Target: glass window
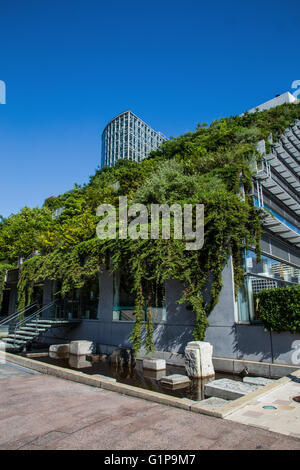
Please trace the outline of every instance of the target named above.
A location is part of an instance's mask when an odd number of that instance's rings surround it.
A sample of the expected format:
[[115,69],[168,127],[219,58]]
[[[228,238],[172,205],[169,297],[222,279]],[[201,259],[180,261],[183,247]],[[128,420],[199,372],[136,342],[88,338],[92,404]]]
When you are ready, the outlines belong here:
[[271,258],[263,255],[261,257],[261,261],[258,263],[256,263],[256,255],[253,251],[249,250],[246,253],[246,257],[245,261],[246,265],[245,268],[247,273],[251,273],[263,276],[271,277],[285,281],[295,283],[300,283],[300,269],[292,266],[288,264]]
[[98,313],[99,293],[99,282],[97,278],[96,279],[89,281],[80,289],[74,289],[67,294],[63,299],[59,292],[60,290],[61,282],[57,282],[55,291],[58,292],[55,296],[56,304],[56,311],[58,318],[77,319],[98,319],[99,317]]
[[[135,296],[131,291],[131,284],[126,273],[120,271],[114,272],[113,283],[113,321],[135,321]],[[156,290],[148,301],[151,306],[150,309],[152,317],[154,323],[158,323],[166,321],[166,312],[164,304],[164,290],[160,285]],[[147,307],[144,305],[143,312],[143,320],[145,321],[147,317]]]
[[239,288],[237,303],[238,301],[238,317],[240,322],[259,321],[259,306],[258,295],[261,290],[273,288],[291,286],[294,284],[300,284],[300,269],[285,263],[263,255],[262,254],[260,263],[256,263],[256,255],[253,251],[249,250],[245,252],[244,266],[246,273],[243,285]]

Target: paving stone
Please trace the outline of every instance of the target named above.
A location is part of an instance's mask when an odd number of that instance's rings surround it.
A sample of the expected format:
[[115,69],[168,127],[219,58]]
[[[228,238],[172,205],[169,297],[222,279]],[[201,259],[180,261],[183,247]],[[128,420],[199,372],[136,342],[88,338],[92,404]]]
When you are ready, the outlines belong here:
[[[134,449],[141,450],[165,450],[180,449],[188,452],[192,449],[254,449],[259,447],[265,450],[270,449],[300,450],[300,433],[294,422],[290,432],[294,432],[295,437],[286,436],[255,427],[238,423],[155,403],[109,391],[42,374],[35,375],[2,380],[1,391],[2,416],[0,422],[0,450],[33,449],[73,450],[80,449],[113,451]],[[31,397],[24,407],[24,397]],[[294,412],[288,411],[289,415]]]
[[262,386],[248,384],[243,382],[236,381],[229,379],[219,379],[214,381],[210,382],[204,386],[204,392],[206,396],[211,397],[211,396],[226,399],[233,400],[239,398],[248,394],[261,387]]
[[229,403],[232,400],[226,400],[222,398],[215,397],[211,397],[197,402],[197,404],[201,404],[216,407],[220,407],[224,405]]
[[262,377],[251,377],[247,376],[243,378],[243,382],[246,383],[255,385],[259,385],[264,386],[274,382],[275,380]]
[[178,385],[185,384],[189,384],[190,382],[190,380],[188,376],[177,374],[173,374],[169,376],[165,376],[160,379],[160,383],[173,386]]

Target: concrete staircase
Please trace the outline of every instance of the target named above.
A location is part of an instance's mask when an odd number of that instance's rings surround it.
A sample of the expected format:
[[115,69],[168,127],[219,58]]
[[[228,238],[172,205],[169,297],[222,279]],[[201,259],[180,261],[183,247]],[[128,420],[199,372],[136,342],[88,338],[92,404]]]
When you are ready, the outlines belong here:
[[21,326],[14,331],[9,334],[6,338],[2,338],[1,342],[5,343],[5,347],[6,351],[12,351],[24,349],[27,346],[35,339],[52,328],[55,327],[65,326],[71,323],[66,320],[45,320],[41,319],[39,320],[32,320],[25,325],[27,326]]
[[21,311],[17,312],[0,322],[0,330],[6,330],[7,334],[2,334],[0,340],[2,343],[0,346],[6,350],[11,352],[16,351],[21,351],[27,348],[37,338],[51,329],[72,324],[74,323],[74,321],[60,318],[56,318],[55,311],[55,303],[51,302],[50,304],[46,305],[39,309],[38,310],[36,304],[27,307]]

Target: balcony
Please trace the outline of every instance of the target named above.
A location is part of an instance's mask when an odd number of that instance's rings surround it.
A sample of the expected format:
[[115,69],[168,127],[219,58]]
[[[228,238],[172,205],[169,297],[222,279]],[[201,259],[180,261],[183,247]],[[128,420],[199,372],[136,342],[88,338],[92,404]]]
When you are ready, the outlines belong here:
[[267,162],[263,164],[262,169],[258,171],[254,178],[260,181],[261,186],[267,190],[284,204],[291,210],[300,216],[300,204],[288,193],[272,178],[271,173],[270,164]]
[[[292,186],[295,192],[300,194],[300,183],[297,179],[286,167],[277,157],[275,154],[271,153],[264,157],[267,163],[291,186]],[[300,174],[300,169],[299,172]]]
[[292,244],[298,248],[300,248],[300,234],[299,234],[276,217],[264,208],[260,208],[266,216],[263,221],[263,225],[270,231],[274,234],[280,237],[284,240]]

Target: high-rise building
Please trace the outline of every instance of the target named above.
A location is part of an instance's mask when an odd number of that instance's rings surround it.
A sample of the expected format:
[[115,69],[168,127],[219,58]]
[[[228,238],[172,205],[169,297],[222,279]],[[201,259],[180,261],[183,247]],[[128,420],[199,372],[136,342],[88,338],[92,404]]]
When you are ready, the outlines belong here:
[[139,162],[148,156],[150,152],[157,149],[167,138],[159,132],[155,131],[137,116],[128,109],[114,118],[108,123],[103,132],[102,137],[102,148],[101,167],[106,166],[111,167],[120,159],[132,160]]

